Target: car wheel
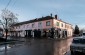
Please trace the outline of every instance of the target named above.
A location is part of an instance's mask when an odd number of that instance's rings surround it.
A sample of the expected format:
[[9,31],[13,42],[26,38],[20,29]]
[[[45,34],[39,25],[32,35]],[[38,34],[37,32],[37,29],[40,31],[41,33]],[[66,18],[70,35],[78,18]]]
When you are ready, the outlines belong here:
[[71,55],[75,55],[73,51],[71,51]]

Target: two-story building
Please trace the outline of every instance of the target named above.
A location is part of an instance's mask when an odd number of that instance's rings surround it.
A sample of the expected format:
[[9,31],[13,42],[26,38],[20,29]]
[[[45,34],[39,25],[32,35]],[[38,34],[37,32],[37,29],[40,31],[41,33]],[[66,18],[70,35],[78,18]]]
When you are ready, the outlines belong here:
[[57,38],[60,37],[58,38],[64,37],[68,37],[72,36],[73,31],[72,26],[72,25],[63,21],[59,19],[58,18],[56,14],[55,17],[53,17],[51,16],[53,15],[49,16],[38,18],[31,20],[22,22],[12,25],[12,30],[10,31],[11,35],[11,36],[22,37],[29,37],[27,36],[32,37],[36,37],[34,36],[39,34],[41,36],[47,36],[50,37],[48,36],[53,36]]

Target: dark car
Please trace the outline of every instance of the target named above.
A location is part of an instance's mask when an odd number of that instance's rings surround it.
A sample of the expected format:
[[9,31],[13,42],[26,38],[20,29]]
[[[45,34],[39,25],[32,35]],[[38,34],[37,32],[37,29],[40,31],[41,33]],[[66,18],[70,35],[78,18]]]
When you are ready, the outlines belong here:
[[73,41],[70,47],[71,55],[74,55],[75,52],[84,53],[85,53],[85,37],[75,37],[73,40]]

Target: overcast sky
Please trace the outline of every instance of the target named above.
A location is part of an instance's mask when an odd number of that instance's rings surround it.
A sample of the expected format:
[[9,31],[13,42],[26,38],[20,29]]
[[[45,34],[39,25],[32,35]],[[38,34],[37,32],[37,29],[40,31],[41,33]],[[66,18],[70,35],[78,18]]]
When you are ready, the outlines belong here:
[[[69,24],[76,25],[76,23],[79,27],[84,28],[85,28],[85,0],[11,0],[11,1],[8,7],[6,8],[13,12],[19,15],[18,17],[20,22],[25,21],[32,19],[37,18],[44,16],[50,15],[52,12],[53,16],[57,14],[59,17],[59,19],[61,19],[66,22],[71,23]],[[4,9],[9,1],[10,0],[0,0],[0,13],[1,15],[1,10]]]

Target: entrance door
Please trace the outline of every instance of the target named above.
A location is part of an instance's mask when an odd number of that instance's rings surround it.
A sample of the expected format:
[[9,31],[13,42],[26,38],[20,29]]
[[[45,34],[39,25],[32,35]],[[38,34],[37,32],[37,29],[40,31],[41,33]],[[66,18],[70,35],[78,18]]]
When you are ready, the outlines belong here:
[[65,31],[65,37],[67,37],[67,31]]
[[32,37],[31,32],[33,30],[29,30],[27,31],[28,37]]

